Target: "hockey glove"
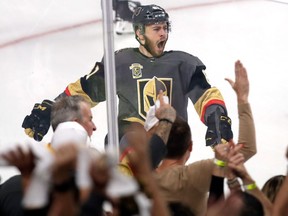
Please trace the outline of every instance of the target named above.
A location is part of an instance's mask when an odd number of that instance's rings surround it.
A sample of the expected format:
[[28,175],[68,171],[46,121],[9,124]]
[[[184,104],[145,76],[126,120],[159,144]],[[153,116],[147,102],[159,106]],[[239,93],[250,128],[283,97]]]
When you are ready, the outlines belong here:
[[207,130],[205,140],[206,138],[206,146],[211,146],[212,148],[216,145],[221,143],[225,143],[231,139],[233,138],[233,133],[231,129],[231,119],[223,113],[221,112],[219,108],[217,108],[216,111],[209,115],[207,119]]
[[54,102],[53,102],[49,100],[43,100],[41,104],[37,103],[34,106],[31,112],[31,114],[26,116],[22,124],[22,126],[25,130],[25,132],[29,137],[33,138],[37,141],[41,141],[45,135],[48,131],[50,126],[50,122],[51,108]]

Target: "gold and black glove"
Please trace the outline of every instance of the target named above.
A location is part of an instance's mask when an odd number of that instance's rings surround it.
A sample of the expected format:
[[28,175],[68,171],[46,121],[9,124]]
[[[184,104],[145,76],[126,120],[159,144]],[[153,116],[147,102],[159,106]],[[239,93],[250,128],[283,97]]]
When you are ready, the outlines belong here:
[[206,124],[207,126],[207,130],[205,138],[206,140],[206,146],[211,146],[212,148],[216,145],[218,144],[227,142],[233,138],[233,133],[231,129],[231,120],[228,116],[221,112],[219,108],[217,108],[215,112],[212,113],[208,116]]
[[33,108],[30,115],[27,115],[23,121],[22,126],[25,130],[25,132],[29,137],[33,138],[37,141],[41,141],[50,128],[50,121],[51,109],[54,102],[53,102],[49,100],[43,100],[41,104],[40,103],[36,103]]

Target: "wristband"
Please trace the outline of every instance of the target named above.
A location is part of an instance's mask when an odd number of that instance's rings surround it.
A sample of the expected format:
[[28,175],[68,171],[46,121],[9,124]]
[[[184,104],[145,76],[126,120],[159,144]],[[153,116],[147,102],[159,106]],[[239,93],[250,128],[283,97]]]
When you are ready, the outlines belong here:
[[166,118],[161,118],[163,119],[159,119],[159,121],[164,121],[172,124],[174,123],[170,120]]
[[247,185],[243,185],[244,189],[250,191],[248,190],[253,190],[257,188],[257,186],[255,182]]
[[221,160],[219,160],[215,158],[214,160],[214,164],[215,164],[220,167],[225,167],[226,166],[226,162]]

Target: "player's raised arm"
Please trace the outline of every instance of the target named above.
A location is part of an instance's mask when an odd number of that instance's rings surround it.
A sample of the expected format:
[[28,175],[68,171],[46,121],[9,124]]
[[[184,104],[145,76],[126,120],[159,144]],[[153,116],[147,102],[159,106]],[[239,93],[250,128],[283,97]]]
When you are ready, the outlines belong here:
[[207,126],[207,130],[205,138],[206,140],[206,146],[211,146],[212,148],[216,145],[220,143],[227,142],[233,138],[233,133],[231,129],[231,120],[228,116],[224,99],[219,89],[210,85],[204,73],[205,67],[202,62],[198,59],[198,64],[192,77],[191,82],[189,86],[189,97],[192,101],[195,109],[199,116],[202,122]]
[[[104,69],[103,64],[97,61],[90,73],[82,77],[75,82],[71,83],[66,87],[65,91],[58,95],[55,99],[62,97],[74,95],[80,95],[84,97],[92,106],[94,106],[101,102],[105,100],[105,90]],[[21,126],[25,129],[25,133],[30,137],[37,141],[41,141],[48,131],[50,127],[50,119],[51,111],[54,101],[54,100],[45,99],[40,103],[35,103],[32,110],[30,114],[25,117]]]

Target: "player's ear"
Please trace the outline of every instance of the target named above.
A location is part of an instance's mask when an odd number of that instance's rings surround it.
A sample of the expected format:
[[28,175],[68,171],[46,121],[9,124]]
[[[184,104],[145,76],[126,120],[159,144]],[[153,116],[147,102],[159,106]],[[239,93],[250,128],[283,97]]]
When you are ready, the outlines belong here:
[[140,29],[138,28],[135,33],[136,33],[137,38],[140,40],[144,40],[144,38],[143,34],[142,34]]

